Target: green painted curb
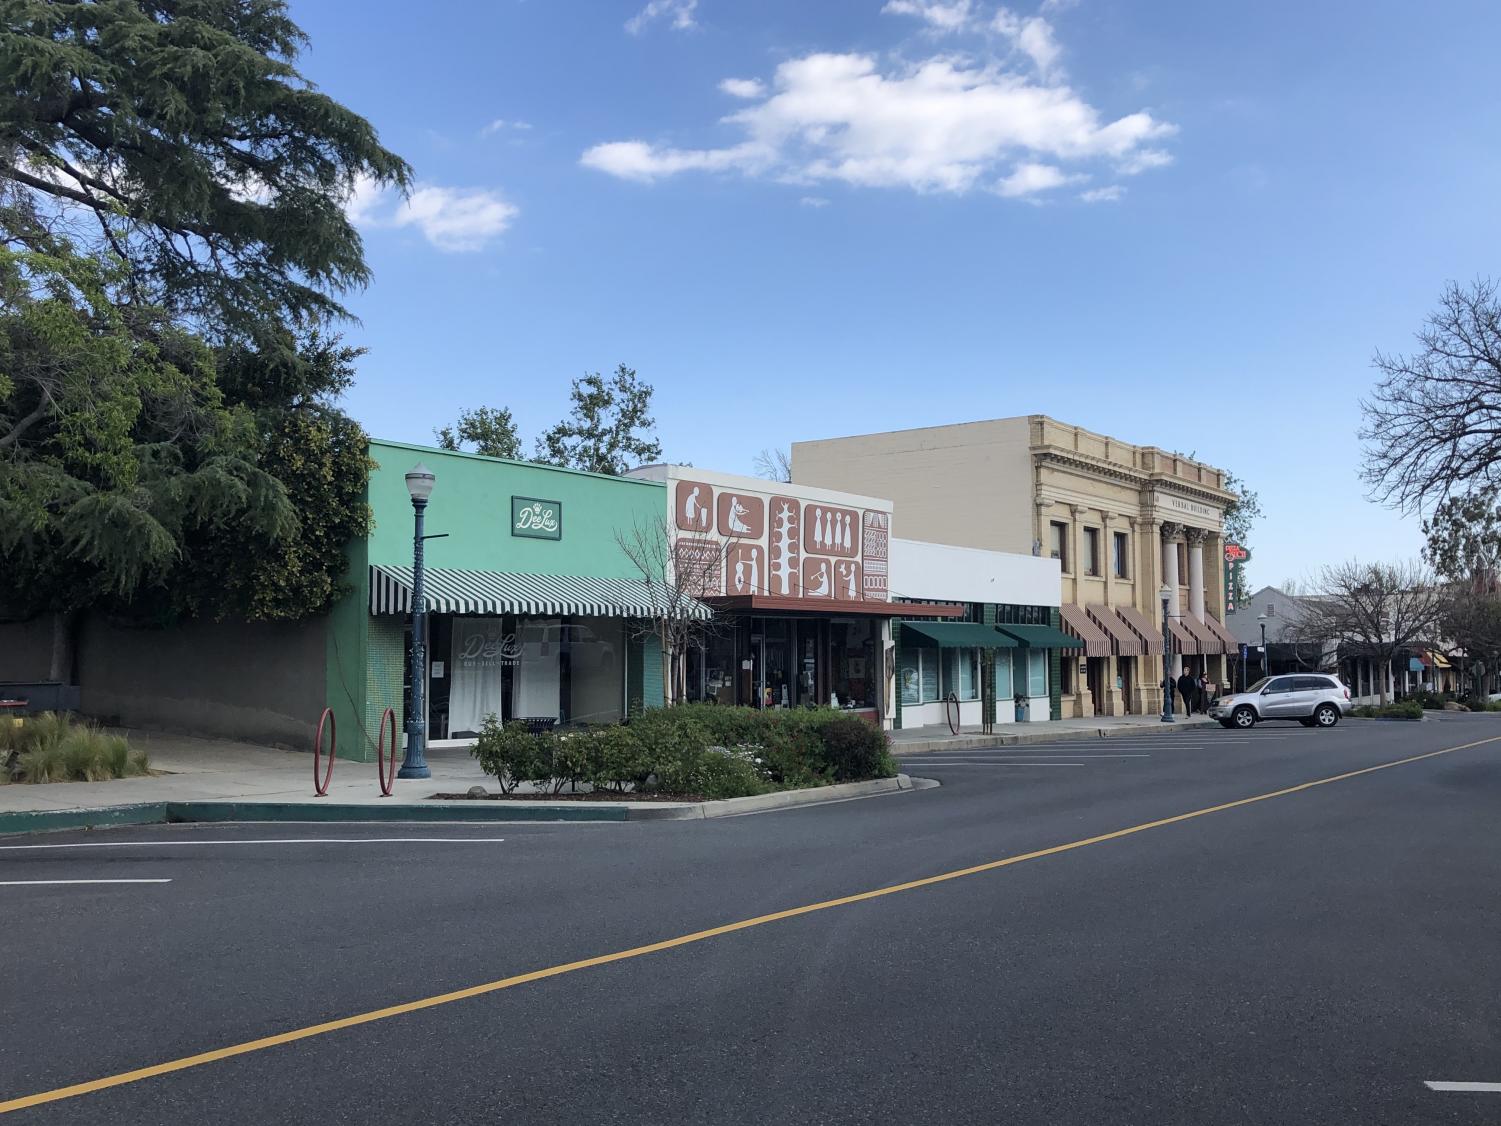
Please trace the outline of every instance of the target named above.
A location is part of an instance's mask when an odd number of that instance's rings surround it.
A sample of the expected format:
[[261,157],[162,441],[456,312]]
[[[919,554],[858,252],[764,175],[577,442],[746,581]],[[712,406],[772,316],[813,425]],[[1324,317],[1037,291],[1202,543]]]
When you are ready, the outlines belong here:
[[167,823],[290,822],[414,822],[418,823],[552,821],[621,822],[628,820],[628,808],[571,803],[542,806],[513,805],[502,802],[467,802],[462,805],[364,805],[329,803],[205,802],[161,802],[97,808],[0,813],[0,836],[64,830]]
[[162,823],[167,820],[167,803],[158,802],[109,807],[0,813],[0,835],[5,835],[69,829]]

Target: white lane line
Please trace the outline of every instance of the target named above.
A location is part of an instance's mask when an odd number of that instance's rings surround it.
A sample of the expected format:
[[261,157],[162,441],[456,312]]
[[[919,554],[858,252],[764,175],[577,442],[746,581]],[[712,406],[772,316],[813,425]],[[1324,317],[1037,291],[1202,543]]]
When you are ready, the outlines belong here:
[[1425,1081],[1425,1086],[1434,1091],[1441,1092],[1482,1093],[1501,1093],[1501,1083],[1483,1082]]
[[320,838],[185,840],[81,842],[0,846],[0,851],[24,850],[198,846],[248,845],[404,843],[501,843],[506,838],[428,838],[396,837],[392,838]]
[[[1039,759],[1052,757],[1074,759],[1136,759],[1152,757],[1148,754],[1074,754],[1062,752],[1042,752],[1022,757]],[[1004,756],[981,756],[979,752],[962,753],[962,761],[977,761],[981,762],[1008,761]],[[920,757],[915,756],[904,758],[899,757],[900,761],[913,762],[925,761]],[[942,761],[960,761],[960,754],[956,754]]]
[[74,885],[129,884],[165,884],[173,881],[169,878],[137,878],[133,879],[78,879],[56,880],[0,881],[0,886],[51,886]]

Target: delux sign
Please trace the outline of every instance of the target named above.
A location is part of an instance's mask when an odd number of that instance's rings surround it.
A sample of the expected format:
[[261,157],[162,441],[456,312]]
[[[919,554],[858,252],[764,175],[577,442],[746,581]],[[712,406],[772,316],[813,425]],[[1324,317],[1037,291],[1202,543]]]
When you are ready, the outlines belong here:
[[511,534],[518,537],[555,540],[560,540],[562,532],[562,505],[560,501],[518,496],[511,496]]

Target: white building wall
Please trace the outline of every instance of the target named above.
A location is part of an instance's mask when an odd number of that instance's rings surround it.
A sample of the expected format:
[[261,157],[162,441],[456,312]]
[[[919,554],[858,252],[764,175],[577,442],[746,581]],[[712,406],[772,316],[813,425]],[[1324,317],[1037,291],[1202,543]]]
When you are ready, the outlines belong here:
[[1061,604],[1061,573],[1058,559],[903,539],[891,540],[891,589],[893,597],[941,601],[1018,604],[1057,607]]

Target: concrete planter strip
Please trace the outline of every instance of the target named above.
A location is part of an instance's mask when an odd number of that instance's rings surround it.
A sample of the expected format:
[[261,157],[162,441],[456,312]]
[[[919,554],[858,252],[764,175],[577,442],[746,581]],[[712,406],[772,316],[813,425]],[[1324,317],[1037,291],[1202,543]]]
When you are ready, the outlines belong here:
[[529,821],[608,822],[707,819],[840,801],[925,788],[935,783],[899,777],[701,803],[437,800],[396,803],[281,802],[212,800],[144,803],[126,806],[0,813],[0,835],[158,823],[303,822],[514,822]]

